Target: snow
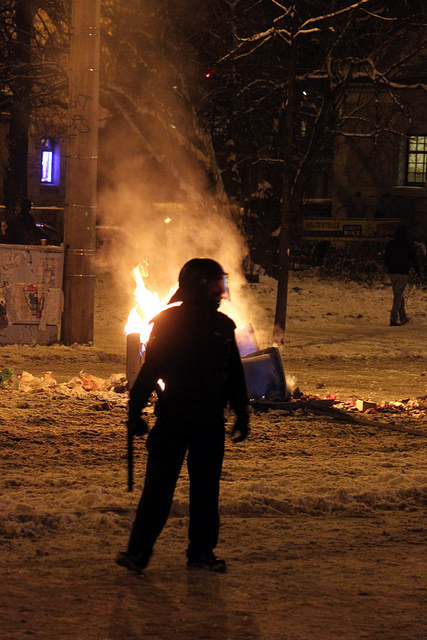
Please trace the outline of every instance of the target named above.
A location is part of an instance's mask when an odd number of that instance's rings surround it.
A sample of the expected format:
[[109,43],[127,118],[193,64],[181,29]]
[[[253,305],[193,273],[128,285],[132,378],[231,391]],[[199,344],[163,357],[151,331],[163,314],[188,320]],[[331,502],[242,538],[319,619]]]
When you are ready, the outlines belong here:
[[[125,340],[123,329],[133,299],[102,272],[98,277],[94,346],[0,346],[0,369],[11,368],[21,387],[0,389],[1,486],[0,501],[0,562],[2,573],[0,619],[1,639],[75,639],[176,638],[247,639],[412,639],[426,636],[425,538],[427,489],[425,451],[426,411],[422,409],[427,393],[427,290],[412,288],[407,302],[411,323],[402,327],[388,327],[391,291],[387,283],[366,286],[350,282],[323,280],[314,271],[291,275],[287,336],[280,348],[286,373],[304,393],[321,397],[333,395],[347,407],[359,399],[384,404],[415,399],[422,408],[416,412],[394,404],[388,413],[360,414],[370,419],[366,423],[341,421],[300,409],[290,412],[281,408],[252,413],[250,439],[236,446],[227,440],[221,492],[222,527],[217,553],[227,559],[230,571],[222,576],[185,570],[188,482],[184,468],[178,485],[170,519],[157,544],[153,560],[143,577],[135,577],[114,564],[114,555],[125,546],[142,485],[145,459],[144,441],[136,441],[135,491],[126,492],[125,426],[127,395],[104,388],[102,380],[120,381],[125,370]],[[270,346],[276,282],[262,275],[259,284],[246,284],[242,293],[261,348]],[[409,426],[417,435],[382,427]]]

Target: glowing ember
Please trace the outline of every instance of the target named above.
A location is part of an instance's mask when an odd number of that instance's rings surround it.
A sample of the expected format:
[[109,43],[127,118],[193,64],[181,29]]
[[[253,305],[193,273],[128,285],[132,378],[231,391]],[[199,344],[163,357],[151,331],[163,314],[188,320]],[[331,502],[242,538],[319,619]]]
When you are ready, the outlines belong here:
[[136,282],[136,289],[134,294],[137,304],[130,312],[125,327],[125,332],[127,335],[133,333],[139,333],[141,344],[147,344],[152,327],[150,321],[166,307],[169,299],[177,288],[177,285],[172,286],[167,296],[163,298],[157,293],[149,290],[146,286],[144,280],[148,275],[147,265],[139,264],[132,272]]

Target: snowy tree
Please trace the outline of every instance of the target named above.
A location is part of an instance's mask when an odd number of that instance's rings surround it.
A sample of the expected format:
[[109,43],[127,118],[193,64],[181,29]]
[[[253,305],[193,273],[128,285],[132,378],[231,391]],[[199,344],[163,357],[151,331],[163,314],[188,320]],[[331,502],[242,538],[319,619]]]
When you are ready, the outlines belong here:
[[[207,190],[215,192],[217,203],[226,204],[226,198],[209,131],[196,108],[202,97],[198,85],[203,68],[193,41],[206,12],[196,1],[187,0],[178,6],[169,0],[155,2],[136,0],[101,0],[102,47],[101,66],[101,84],[102,130],[108,133],[108,126],[115,130],[120,128],[164,177],[164,185],[170,184],[171,194],[184,194],[187,199],[199,199],[199,193],[194,187],[194,175],[198,173],[200,182],[205,181]],[[69,48],[70,0],[5,0],[0,11],[0,98],[3,116],[8,126],[8,168],[4,190],[8,213],[12,214],[20,200],[26,196],[28,143],[29,137],[41,138],[50,130],[57,135],[67,136],[68,78],[67,59]]]
[[[425,58],[425,27],[423,2],[412,1],[393,4],[376,0],[337,0],[326,3],[304,0],[285,2],[278,0],[263,0],[252,3],[224,0],[223,6],[241,17],[233,48],[220,61],[225,65],[231,61],[240,74],[240,95],[246,104],[245,117],[250,113],[251,131],[261,130],[265,136],[263,146],[257,146],[257,161],[263,156],[264,162],[274,165],[280,164],[282,180],[278,290],[274,333],[277,341],[283,342],[285,333],[289,260],[292,239],[301,222],[301,201],[306,182],[317,163],[331,148],[338,135],[375,136],[391,125],[390,108],[404,114],[409,108],[402,92],[407,88],[413,91],[426,88],[420,81]],[[372,107],[379,102],[388,104],[387,116],[381,123]]]
[[46,0],[5,0],[0,10],[0,106],[2,115],[8,123],[8,169],[5,180],[5,197],[8,216],[12,215],[19,201],[26,196],[28,141],[30,134],[36,135],[42,131],[45,124],[65,111],[67,79],[64,54],[66,50],[68,23],[67,1]]

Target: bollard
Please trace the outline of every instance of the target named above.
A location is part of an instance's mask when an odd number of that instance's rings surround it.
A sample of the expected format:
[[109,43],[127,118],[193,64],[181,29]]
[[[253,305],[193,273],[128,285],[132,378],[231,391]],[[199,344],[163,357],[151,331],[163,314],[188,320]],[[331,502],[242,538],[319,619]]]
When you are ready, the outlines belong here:
[[143,361],[143,355],[141,352],[141,348],[140,333],[131,333],[127,335],[126,358],[126,373],[129,389],[132,387],[141,368]]

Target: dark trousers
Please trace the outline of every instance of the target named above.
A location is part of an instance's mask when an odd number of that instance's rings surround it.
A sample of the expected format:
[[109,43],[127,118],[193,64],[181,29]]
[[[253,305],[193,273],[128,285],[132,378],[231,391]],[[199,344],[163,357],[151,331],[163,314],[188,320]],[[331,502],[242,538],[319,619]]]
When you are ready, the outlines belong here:
[[220,478],[224,453],[224,423],[222,414],[216,413],[196,420],[192,417],[174,416],[159,418],[150,433],[147,442],[148,455],[144,488],[138,507],[128,546],[128,552],[133,555],[150,556],[155,542],[166,522],[169,514],[177,481],[187,452],[187,467],[190,481],[189,538],[188,554],[208,552],[215,548],[218,540],[219,524],[218,503]]
[[409,281],[409,276],[405,274],[389,274],[393,292],[393,303],[391,311],[390,320],[397,323],[398,317],[402,323],[406,320],[406,315],[404,293],[406,287]]

